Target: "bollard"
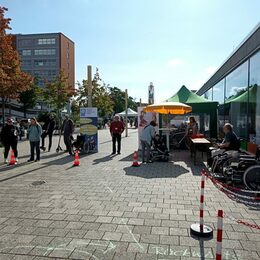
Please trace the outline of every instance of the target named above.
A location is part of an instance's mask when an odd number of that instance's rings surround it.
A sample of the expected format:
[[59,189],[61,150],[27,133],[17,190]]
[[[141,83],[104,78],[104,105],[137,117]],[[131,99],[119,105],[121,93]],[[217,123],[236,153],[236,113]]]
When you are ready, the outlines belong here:
[[222,258],[222,241],[223,225],[223,210],[218,210],[218,215],[217,232],[217,239],[216,256],[216,260],[221,260]]
[[213,235],[213,231],[211,227],[204,225],[204,197],[205,179],[205,170],[203,169],[201,173],[202,175],[201,182],[201,186],[200,205],[200,222],[199,224],[197,223],[191,225],[190,230],[191,234],[196,236],[205,237],[209,237]]

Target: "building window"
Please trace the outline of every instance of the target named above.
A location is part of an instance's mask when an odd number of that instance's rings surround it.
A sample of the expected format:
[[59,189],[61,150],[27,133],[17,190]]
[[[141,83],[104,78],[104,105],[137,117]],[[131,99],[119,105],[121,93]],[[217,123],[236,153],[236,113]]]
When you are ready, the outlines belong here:
[[32,46],[33,42],[32,43],[32,39],[19,39],[18,42],[18,46],[21,47]]
[[238,96],[247,90],[248,80],[248,61],[246,61],[236,69],[229,74],[226,78],[226,93],[225,100],[228,99]]
[[210,89],[206,92],[204,93],[204,97],[209,100],[212,101],[213,99],[213,89],[212,88]]
[[38,39],[38,45],[41,45],[54,44],[56,43],[56,39],[54,38],[47,38],[43,39]]
[[250,68],[249,93],[249,121],[248,119],[249,127],[249,135],[250,141],[257,142],[255,143],[260,144],[260,51],[258,51],[255,55],[250,58]]
[[31,66],[32,63],[31,60],[21,60],[21,65],[25,67],[26,66]]
[[22,56],[30,56],[31,54],[31,50],[22,50]]
[[37,49],[39,50],[35,50],[34,53],[36,55],[55,55],[56,53],[56,49]]
[[34,66],[38,67],[37,66],[41,67],[40,66],[55,67],[56,65],[56,60],[54,59],[48,59],[44,60],[34,60]]
[[225,89],[224,84],[224,79],[222,80],[215,85],[213,87],[213,91],[212,96],[213,94],[213,100],[218,102],[219,104],[223,104],[224,102],[224,93]]

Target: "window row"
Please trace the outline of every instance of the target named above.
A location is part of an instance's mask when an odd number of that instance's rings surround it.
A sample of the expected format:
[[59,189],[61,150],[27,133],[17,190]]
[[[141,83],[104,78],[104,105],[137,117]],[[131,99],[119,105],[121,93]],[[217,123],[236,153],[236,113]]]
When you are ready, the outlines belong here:
[[[35,50],[34,51],[34,55],[56,55],[56,49],[37,49]],[[32,50],[23,50],[18,52],[20,53],[19,54],[23,56],[31,56],[32,54]]]
[[33,74],[36,76],[43,77],[55,77],[57,75],[57,71],[55,70],[34,70]]
[[40,45],[51,44],[55,44],[56,43],[56,39],[54,38],[44,38],[42,39],[38,39],[38,44]]
[[21,47],[27,47],[35,45],[51,45],[56,44],[56,39],[54,38],[42,38],[38,39],[18,39],[18,46]]
[[57,63],[55,59],[48,59],[50,60],[46,59],[48,60],[34,60],[34,65],[36,66],[43,67],[47,66],[45,67],[54,67],[58,64]]
[[55,55],[56,53],[56,49],[37,49],[39,50],[34,50],[34,54],[37,55]]

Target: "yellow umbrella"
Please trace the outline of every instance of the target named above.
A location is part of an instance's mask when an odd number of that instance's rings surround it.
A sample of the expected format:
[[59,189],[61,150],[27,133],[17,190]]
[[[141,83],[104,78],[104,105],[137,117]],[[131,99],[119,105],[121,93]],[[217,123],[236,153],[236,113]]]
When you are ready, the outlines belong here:
[[144,108],[144,111],[147,112],[156,112],[162,114],[169,114],[182,115],[188,113],[192,111],[192,107],[182,103],[178,102],[161,102],[161,103],[149,105]]

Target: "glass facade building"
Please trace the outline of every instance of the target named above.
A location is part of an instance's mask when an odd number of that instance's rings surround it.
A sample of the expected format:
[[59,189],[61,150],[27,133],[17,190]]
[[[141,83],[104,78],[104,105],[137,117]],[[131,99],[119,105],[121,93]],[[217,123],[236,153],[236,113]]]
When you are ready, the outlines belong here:
[[219,132],[221,132],[224,124],[228,122],[232,124],[236,133],[239,137],[244,138],[256,144],[260,144],[260,25],[259,23],[250,34],[230,56],[216,72],[203,86],[197,93],[210,100],[218,101],[218,116]]

